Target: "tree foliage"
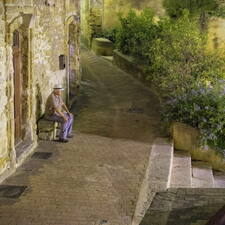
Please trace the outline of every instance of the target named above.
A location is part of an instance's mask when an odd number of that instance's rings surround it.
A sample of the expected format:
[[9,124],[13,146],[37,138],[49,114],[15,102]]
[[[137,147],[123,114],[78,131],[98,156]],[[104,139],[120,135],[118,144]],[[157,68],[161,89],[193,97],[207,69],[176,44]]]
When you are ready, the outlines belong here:
[[131,55],[147,63],[148,62],[147,57],[149,49],[153,40],[157,37],[160,32],[160,28],[155,21],[155,15],[153,11],[149,9],[145,9],[139,16],[135,11],[131,10],[127,16],[128,17],[122,17],[120,14],[120,26],[117,33],[116,40],[116,46],[122,53],[126,54]]
[[225,73],[225,53],[217,51],[207,51],[206,47],[207,39],[207,34],[202,32],[199,25],[199,17],[191,17],[188,10],[184,10],[180,16],[176,20],[169,18],[162,18],[156,23],[152,11],[146,10],[138,16],[135,12],[131,11],[128,16],[124,18],[120,17],[121,25],[116,36],[116,43],[119,50],[126,54],[131,55],[145,62],[148,74],[148,79],[152,86],[160,95],[165,100],[163,114],[164,121],[168,122],[177,121],[184,122],[198,128],[201,132],[202,138],[202,143],[214,146],[217,149],[225,149],[225,96],[224,85]]
[[216,0],[164,0],[164,6],[166,9],[168,15],[174,18],[174,17],[177,18],[181,16],[182,16],[182,14],[183,10],[187,9],[189,11],[192,16],[197,14],[197,15],[203,12],[203,11],[210,12],[217,10],[218,6],[219,6]]
[[149,79],[154,83],[158,90],[161,90],[162,94],[166,95],[172,92],[182,92],[189,88],[192,84],[197,82],[206,83],[212,85],[219,79],[224,78],[225,66],[225,60],[222,54],[216,51],[207,51],[206,49],[207,35],[200,31],[197,18],[196,20],[190,18],[188,11],[185,11],[183,15],[178,20],[163,19],[158,23],[161,28],[161,31],[158,37],[152,41],[152,44],[149,49],[149,59],[151,63]]

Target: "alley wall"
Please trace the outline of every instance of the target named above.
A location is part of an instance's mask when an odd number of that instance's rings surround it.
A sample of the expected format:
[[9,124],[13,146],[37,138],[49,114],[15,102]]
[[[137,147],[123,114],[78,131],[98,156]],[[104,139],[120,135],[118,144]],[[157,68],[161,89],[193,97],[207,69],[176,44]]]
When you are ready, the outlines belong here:
[[[20,149],[19,152],[24,152],[26,156],[33,150],[37,143],[37,121],[44,113],[46,99],[51,92],[54,84],[62,84],[65,89],[64,96],[65,102],[69,98],[71,85],[72,86],[80,82],[80,53],[79,44],[80,0],[5,0],[0,2],[0,97],[0,175],[7,169],[11,169],[17,167],[20,163],[18,157],[18,151],[17,147],[23,143],[27,143],[22,146],[31,146],[27,149]],[[21,129],[20,143],[16,143],[15,132],[16,127],[15,122],[15,100],[18,92],[21,96],[21,102],[20,106],[21,118],[19,118]],[[16,87],[15,78],[15,72],[16,68],[20,77],[19,82],[21,87]],[[69,42],[73,42],[73,51],[70,50]],[[15,67],[15,57],[18,62],[19,68]],[[68,29],[72,24],[76,28]],[[70,56],[71,62],[69,66],[68,60]],[[70,76],[72,70],[74,75]]]

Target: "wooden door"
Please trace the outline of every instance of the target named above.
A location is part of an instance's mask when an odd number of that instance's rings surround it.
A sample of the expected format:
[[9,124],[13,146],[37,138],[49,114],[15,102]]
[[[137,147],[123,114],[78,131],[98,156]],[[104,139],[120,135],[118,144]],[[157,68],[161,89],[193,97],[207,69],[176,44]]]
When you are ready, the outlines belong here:
[[19,39],[20,39],[18,30],[17,32],[16,30],[13,35],[13,56],[14,76],[14,111],[15,131],[15,144],[17,144],[21,141],[22,137],[21,132],[21,116],[22,112],[21,101],[21,63]]

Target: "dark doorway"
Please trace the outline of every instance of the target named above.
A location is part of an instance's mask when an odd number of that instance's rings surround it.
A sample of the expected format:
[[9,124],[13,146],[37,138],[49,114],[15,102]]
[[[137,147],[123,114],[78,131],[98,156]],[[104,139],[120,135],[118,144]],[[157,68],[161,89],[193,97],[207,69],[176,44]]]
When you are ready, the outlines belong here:
[[67,94],[68,100],[67,98],[68,103],[73,101],[77,94],[77,89],[78,71],[78,51],[77,44],[78,40],[77,35],[77,26],[73,20],[68,26],[68,48],[67,67],[67,86],[68,90]]
[[22,101],[21,93],[21,89],[22,83],[21,78],[22,80],[21,71],[21,61],[20,42],[20,35],[18,31],[17,30],[13,32],[13,57],[14,77],[14,111],[15,131],[15,145],[17,145],[21,142],[22,138],[22,128],[21,124],[22,112],[21,99]]
[[69,83],[70,85],[69,88],[71,92],[73,90],[76,79],[76,71],[75,73],[76,65],[76,31],[76,25],[73,23],[72,22],[69,26],[69,41],[68,45],[69,51],[68,65],[69,75]]

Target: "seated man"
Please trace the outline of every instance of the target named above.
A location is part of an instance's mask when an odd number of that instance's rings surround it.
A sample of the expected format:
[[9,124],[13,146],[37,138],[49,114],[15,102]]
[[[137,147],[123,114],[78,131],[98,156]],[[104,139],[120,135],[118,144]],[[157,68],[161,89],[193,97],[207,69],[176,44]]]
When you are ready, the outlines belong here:
[[63,101],[61,96],[62,92],[62,90],[64,90],[61,85],[55,85],[53,89],[53,91],[48,98],[46,103],[45,114],[45,118],[48,120],[56,121],[60,123],[61,125],[60,130],[59,141],[64,143],[69,142],[67,138],[71,138],[72,137],[71,132],[72,132],[73,120],[73,114],[71,114]]

